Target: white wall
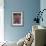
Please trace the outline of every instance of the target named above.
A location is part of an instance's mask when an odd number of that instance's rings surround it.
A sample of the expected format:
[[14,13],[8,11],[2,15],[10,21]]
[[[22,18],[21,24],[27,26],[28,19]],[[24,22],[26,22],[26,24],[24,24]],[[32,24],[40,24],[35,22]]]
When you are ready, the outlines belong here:
[[[46,9],[46,0],[40,0],[40,7],[41,11],[44,9]],[[46,27],[46,11],[44,11],[43,14],[43,16],[42,16],[44,20],[43,22],[41,21],[40,20],[40,24]]]
[[45,9],[44,8],[46,9],[46,0],[40,0],[40,5],[41,9]]
[[0,42],[4,41],[4,0],[0,0]]

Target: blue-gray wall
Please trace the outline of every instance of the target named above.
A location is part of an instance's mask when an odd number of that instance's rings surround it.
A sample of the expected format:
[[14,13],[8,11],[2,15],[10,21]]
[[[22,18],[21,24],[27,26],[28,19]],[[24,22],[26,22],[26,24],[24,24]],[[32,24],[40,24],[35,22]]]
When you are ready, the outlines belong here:
[[[17,41],[21,38],[25,36],[30,30],[31,32],[32,26],[32,21],[35,16],[36,16],[35,12],[39,9],[40,9],[40,0],[4,0],[4,22],[5,30],[4,34],[5,36],[5,40],[10,41]],[[11,25],[11,21],[12,11],[23,11],[24,13],[24,26],[22,27],[14,27]]]

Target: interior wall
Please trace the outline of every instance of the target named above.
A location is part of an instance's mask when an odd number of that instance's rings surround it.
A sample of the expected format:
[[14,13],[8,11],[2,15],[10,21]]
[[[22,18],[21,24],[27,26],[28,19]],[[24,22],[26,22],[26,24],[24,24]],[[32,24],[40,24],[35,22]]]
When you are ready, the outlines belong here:
[[[43,12],[42,18],[43,16],[43,21],[44,22],[40,21],[40,25],[44,26],[45,28],[46,26],[46,10]],[[46,4],[46,0],[40,0],[40,10],[43,11],[41,10],[46,9]],[[46,33],[45,35],[45,45],[46,43]]]
[[0,0],[0,42],[3,42],[4,40],[4,0]]
[[[32,30],[32,22],[35,16],[36,17],[38,15],[34,14],[39,11],[40,7],[40,0],[4,0],[4,32],[5,40],[10,41],[17,41],[21,38],[23,38],[26,34]],[[13,27],[11,23],[12,12],[15,11],[23,11],[24,13],[24,26],[22,27],[15,27],[17,26]],[[34,24],[35,24],[35,23],[34,22]]]
[[[45,26],[46,28],[46,10],[43,12],[42,18],[43,16],[43,21],[44,22],[40,21],[40,25]],[[40,0],[40,7],[41,11],[44,9],[46,9],[46,4],[46,0]]]

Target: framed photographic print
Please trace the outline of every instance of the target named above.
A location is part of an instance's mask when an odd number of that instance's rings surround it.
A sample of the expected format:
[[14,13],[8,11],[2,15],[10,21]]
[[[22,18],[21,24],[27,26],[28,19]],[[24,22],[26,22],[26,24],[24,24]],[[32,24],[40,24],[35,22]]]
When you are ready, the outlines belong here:
[[12,25],[15,26],[23,26],[23,12],[12,12]]

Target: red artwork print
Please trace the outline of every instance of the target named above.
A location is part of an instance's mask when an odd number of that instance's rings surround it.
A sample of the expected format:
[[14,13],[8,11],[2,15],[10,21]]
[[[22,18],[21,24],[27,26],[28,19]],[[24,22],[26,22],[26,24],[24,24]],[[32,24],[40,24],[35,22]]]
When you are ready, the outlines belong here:
[[16,24],[20,24],[21,22],[21,14],[14,14],[14,23]]
[[12,12],[12,25],[15,26],[23,26],[23,12]]
[[17,15],[15,18],[16,23],[18,23],[19,25],[21,18],[21,16]]

